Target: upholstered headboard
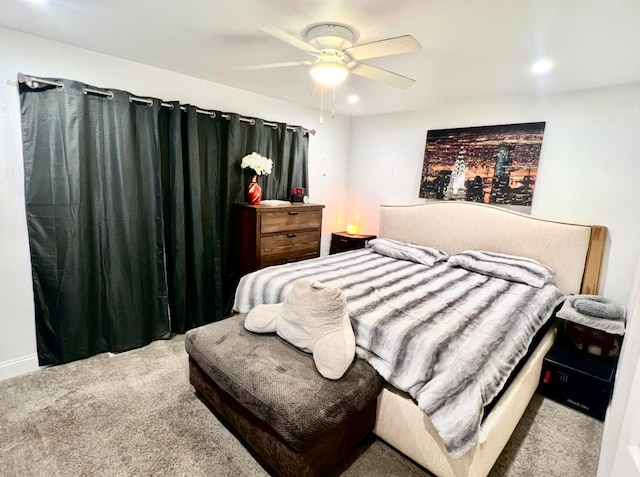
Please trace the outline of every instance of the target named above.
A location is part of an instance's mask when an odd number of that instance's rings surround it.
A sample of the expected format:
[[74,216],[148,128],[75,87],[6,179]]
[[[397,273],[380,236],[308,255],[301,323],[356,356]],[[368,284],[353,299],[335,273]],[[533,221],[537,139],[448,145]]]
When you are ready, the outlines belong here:
[[439,248],[451,254],[470,249],[498,252],[529,257],[544,263],[555,271],[557,287],[565,293],[597,293],[600,267],[606,232],[605,228],[554,222],[487,205],[467,202],[431,202],[426,204],[411,206],[382,206],[379,236]]

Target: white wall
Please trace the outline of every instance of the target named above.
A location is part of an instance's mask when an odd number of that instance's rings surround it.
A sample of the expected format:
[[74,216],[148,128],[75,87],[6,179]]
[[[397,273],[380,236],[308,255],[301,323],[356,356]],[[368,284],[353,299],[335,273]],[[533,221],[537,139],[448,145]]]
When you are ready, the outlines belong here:
[[597,477],[623,476],[628,477],[635,477],[640,476],[640,464],[633,461],[632,452],[640,453],[640,316],[640,259],[636,267],[635,277],[627,307],[627,314],[628,324],[622,348],[611,405],[607,416],[604,430]]
[[430,129],[546,121],[546,125],[532,210],[533,215],[561,221],[608,226],[609,244],[606,252],[601,293],[623,304],[627,301],[636,259],[640,252],[640,175],[638,171],[640,144],[640,82],[632,85],[600,89],[545,97],[493,100],[449,106],[449,108],[357,118],[353,118],[348,176],[348,222],[357,222],[362,233],[377,233],[380,204],[412,204],[424,202],[418,195],[426,133]]
[[124,60],[5,29],[0,28],[0,328],[0,379],[37,368],[33,304],[29,253],[24,204],[22,149],[18,93],[15,84],[17,72],[38,76],[68,78],[101,87],[109,87],[126,90],[140,96],[150,96],[194,105],[303,126],[319,131],[310,139],[309,154],[310,196],[311,202],[324,204],[322,253],[328,253],[330,232],[342,227],[344,216],[346,169],[351,119],[341,116],[318,125],[319,111],[268,97]]

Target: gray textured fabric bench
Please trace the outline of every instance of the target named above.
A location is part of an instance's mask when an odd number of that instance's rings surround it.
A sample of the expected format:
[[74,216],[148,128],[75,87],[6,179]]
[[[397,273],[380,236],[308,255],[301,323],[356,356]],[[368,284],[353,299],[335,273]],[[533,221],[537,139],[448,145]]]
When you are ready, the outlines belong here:
[[366,362],[357,359],[341,380],[333,381],[325,379],[316,371],[311,356],[298,350],[275,335],[254,335],[243,328],[244,315],[238,315],[190,331],[186,334],[185,345],[189,358],[190,380],[200,398],[227,422],[245,442],[271,469],[284,476],[314,476],[323,474],[349,453],[373,428],[375,422],[377,397],[383,387],[383,380]]

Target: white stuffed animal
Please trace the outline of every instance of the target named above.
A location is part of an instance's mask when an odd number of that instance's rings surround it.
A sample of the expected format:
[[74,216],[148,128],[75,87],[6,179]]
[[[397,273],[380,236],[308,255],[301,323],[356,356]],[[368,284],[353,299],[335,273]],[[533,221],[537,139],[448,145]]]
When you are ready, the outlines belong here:
[[283,303],[258,305],[250,311],[245,320],[244,326],[247,330],[258,333],[276,332],[280,337],[302,350],[313,354],[314,363],[320,374],[326,378],[335,380],[341,378],[350,366],[355,356],[355,339],[347,310],[345,296],[339,288],[329,287],[321,283],[300,279],[295,284]]

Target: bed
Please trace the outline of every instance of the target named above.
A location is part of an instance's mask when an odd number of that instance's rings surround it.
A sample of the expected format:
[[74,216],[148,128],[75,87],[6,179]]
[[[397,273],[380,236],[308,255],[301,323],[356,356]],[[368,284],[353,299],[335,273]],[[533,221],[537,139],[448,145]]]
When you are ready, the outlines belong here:
[[[600,266],[605,235],[605,228],[551,222],[484,205],[458,202],[437,202],[416,206],[396,207],[382,206],[379,237],[440,249],[450,255],[471,249],[528,257],[545,264],[556,272],[555,283],[562,293],[597,292]],[[555,339],[555,329],[550,329],[542,338],[496,401],[482,422],[476,443],[461,456],[454,458],[446,449],[443,441],[430,419],[420,410],[412,396],[388,384],[379,397],[374,433],[406,455],[440,477],[457,476],[486,476],[515,428],[537,386],[542,360]],[[256,303],[243,303],[243,289],[249,288],[255,274],[240,283],[236,300],[236,311],[244,312]],[[274,267],[270,272],[258,271],[256,274],[281,273],[282,268]],[[340,263],[340,258],[326,257],[326,261]],[[295,264],[282,266],[295,269]]]

